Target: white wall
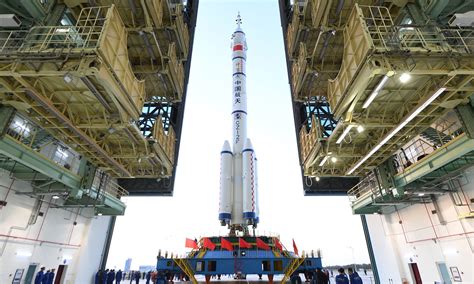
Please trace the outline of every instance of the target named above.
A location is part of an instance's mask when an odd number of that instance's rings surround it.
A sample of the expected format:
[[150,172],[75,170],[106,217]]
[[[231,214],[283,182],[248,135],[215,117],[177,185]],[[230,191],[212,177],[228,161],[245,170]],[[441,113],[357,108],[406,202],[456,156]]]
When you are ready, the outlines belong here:
[[[461,274],[462,282],[452,282],[455,283],[474,283],[473,273],[474,269],[474,219],[459,218],[459,216],[470,211],[466,205],[456,207],[449,193],[438,197],[440,212],[447,224],[440,224],[439,215],[430,212],[435,209],[433,203],[412,205],[391,214],[383,215],[371,215],[367,218],[372,244],[380,276],[381,283],[388,283],[388,279],[393,279],[394,283],[401,283],[404,278],[410,283],[414,283],[409,268],[409,262],[417,263],[423,283],[433,283],[437,281],[442,281],[436,265],[437,262],[445,262],[448,268],[456,266]],[[474,198],[474,168],[470,168],[459,180],[467,200]],[[474,210],[474,204],[470,203],[471,209]],[[461,198],[463,193],[459,191]]]
[[[8,202],[6,206],[0,208],[0,283],[11,283],[16,268],[25,268],[25,274],[29,263],[39,263],[47,268],[57,268],[61,264],[67,264],[66,283],[92,283],[82,280],[77,282],[76,278],[83,279],[95,273],[100,261],[102,250],[110,217],[94,217],[92,209],[81,209],[71,208],[66,210],[52,207],[50,203],[61,202],[57,200],[52,200],[50,196],[45,198],[40,210],[44,215],[38,217],[34,224],[27,226],[36,199],[16,193],[23,191],[30,191],[32,186],[27,182],[15,180],[7,197],[7,193],[12,181],[7,172],[0,170],[0,199]],[[11,229],[13,226],[27,227],[23,230]],[[20,237],[7,239],[6,235]]]

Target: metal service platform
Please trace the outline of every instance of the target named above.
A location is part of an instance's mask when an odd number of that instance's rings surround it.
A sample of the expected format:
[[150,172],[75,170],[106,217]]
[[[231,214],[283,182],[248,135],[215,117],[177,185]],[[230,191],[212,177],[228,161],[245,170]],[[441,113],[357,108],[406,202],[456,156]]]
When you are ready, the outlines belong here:
[[[268,283],[273,283],[273,279],[274,275],[284,275],[281,284],[287,280],[295,273],[304,273],[313,271],[318,267],[322,267],[320,251],[308,253],[302,252],[300,256],[283,248],[279,250],[278,246],[279,242],[278,238],[265,236],[253,237],[225,237],[232,245],[233,250],[223,249],[221,245],[221,237],[207,237],[215,246],[214,250],[203,247],[203,238],[199,242],[199,247],[193,250],[183,257],[165,254],[164,256],[160,254],[157,259],[157,272],[163,277],[170,279],[177,275],[181,278],[187,277],[194,283],[198,283],[194,276],[197,275],[205,275],[206,283],[210,283],[211,276],[232,275],[238,279],[242,279],[249,275],[267,275],[268,279]],[[257,248],[257,238],[264,242],[269,247],[266,249]],[[242,239],[252,247],[250,248],[240,248],[240,239]]]

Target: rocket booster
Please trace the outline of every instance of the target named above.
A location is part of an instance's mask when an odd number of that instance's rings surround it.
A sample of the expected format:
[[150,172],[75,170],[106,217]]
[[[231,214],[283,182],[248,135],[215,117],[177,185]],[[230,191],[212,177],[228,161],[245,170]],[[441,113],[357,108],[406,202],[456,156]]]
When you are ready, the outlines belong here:
[[259,220],[258,211],[258,197],[256,164],[257,160],[251,141],[247,137],[247,105],[246,82],[246,57],[247,45],[244,33],[241,28],[241,19],[239,14],[237,17],[237,27],[235,31],[232,35],[232,42],[231,46],[232,50],[233,80],[232,112],[233,124],[233,131],[232,150],[227,140],[225,142],[221,152],[220,198],[219,202],[219,219],[222,226],[227,225],[239,227],[250,225],[256,226]]

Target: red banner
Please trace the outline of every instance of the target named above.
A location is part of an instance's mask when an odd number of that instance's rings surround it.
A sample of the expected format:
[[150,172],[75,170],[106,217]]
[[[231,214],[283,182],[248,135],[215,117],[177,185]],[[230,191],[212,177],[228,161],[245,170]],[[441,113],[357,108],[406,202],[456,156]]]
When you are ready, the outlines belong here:
[[203,241],[203,247],[211,250],[214,250],[216,245],[210,240],[208,238],[204,238]]
[[293,238],[293,243],[294,253],[297,255],[299,255],[297,246],[296,245],[294,240]]
[[225,249],[229,251],[233,251],[233,247],[231,242],[222,237],[221,238],[221,245],[222,249]]
[[270,248],[264,241],[259,238],[256,238],[256,244],[258,248],[266,250],[270,250]]
[[249,248],[249,249],[253,246],[250,243],[246,242],[243,238],[239,238],[239,246],[242,248]]
[[275,247],[281,251],[283,250],[282,244],[279,242],[278,238],[274,238]]
[[192,239],[186,238],[185,247],[187,248],[198,249],[198,247],[197,243],[193,240]]

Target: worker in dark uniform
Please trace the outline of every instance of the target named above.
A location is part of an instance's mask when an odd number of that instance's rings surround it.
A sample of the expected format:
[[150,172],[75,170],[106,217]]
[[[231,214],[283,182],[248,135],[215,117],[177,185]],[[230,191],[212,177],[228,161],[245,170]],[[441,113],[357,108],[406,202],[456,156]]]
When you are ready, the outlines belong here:
[[116,274],[116,284],[120,284],[120,283],[122,279],[122,273],[121,269],[119,269]]
[[102,281],[102,271],[103,270],[99,269],[96,274],[95,277],[95,284],[100,284],[102,283],[101,279]]
[[44,277],[44,273],[45,267],[41,267],[39,272],[36,275],[35,279],[34,284],[42,284],[43,279]]
[[329,277],[323,272],[321,268],[318,267],[316,270],[316,271],[313,278],[315,284],[327,284],[329,281]]
[[47,282],[49,278],[50,270],[47,270],[45,274],[44,274],[42,279],[41,284],[47,284]]
[[335,277],[335,280],[336,284],[349,284],[349,280],[343,268],[339,268],[338,270],[339,274]]
[[51,269],[51,270],[48,276],[47,284],[53,284],[54,279],[55,275],[55,269]]
[[151,271],[148,271],[146,275],[146,284],[150,284],[151,276]]
[[115,272],[113,269],[109,271],[107,275],[107,284],[113,284],[113,283],[115,279]]
[[357,272],[353,271],[353,269],[352,268],[348,268],[348,272],[349,276],[350,284],[363,284],[363,282],[360,276],[359,276]]
[[109,269],[106,269],[102,274],[102,282],[103,284],[107,284],[108,283],[107,279],[108,277]]
[[136,271],[134,276],[136,284],[140,284],[139,283],[141,277],[141,273],[140,271]]

